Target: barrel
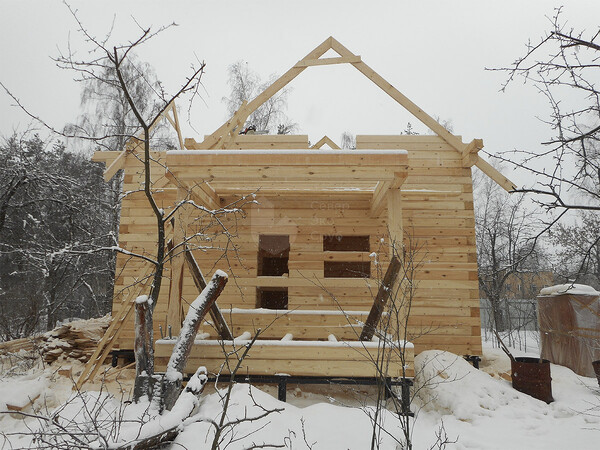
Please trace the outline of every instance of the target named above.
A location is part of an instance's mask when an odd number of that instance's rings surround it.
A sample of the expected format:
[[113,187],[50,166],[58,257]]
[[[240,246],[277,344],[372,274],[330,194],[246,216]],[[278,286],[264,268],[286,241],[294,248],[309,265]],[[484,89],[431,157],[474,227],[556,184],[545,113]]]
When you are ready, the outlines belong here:
[[600,360],[599,360],[591,362],[596,375],[599,386],[600,386]]
[[515,389],[547,403],[553,402],[551,383],[550,363],[548,360],[529,357],[517,357],[511,362],[512,378],[512,384]]

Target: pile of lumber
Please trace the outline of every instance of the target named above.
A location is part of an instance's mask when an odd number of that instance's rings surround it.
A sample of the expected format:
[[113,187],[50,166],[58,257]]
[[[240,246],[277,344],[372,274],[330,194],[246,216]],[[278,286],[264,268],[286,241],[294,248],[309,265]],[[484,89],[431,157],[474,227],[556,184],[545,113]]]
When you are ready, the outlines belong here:
[[90,358],[100,340],[108,327],[110,320],[110,315],[99,318],[75,321],[61,325],[43,335],[0,343],[0,354],[13,353],[23,350],[28,351],[38,350],[46,364],[50,364],[62,356],[67,359],[77,360],[85,362]]

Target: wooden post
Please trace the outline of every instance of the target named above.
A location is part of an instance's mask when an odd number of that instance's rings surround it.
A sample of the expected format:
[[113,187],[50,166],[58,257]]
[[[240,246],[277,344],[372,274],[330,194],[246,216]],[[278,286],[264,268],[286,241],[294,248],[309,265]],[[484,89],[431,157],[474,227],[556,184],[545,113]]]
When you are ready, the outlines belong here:
[[394,254],[393,250],[395,249],[397,254],[401,254],[402,242],[403,244],[402,206],[401,193],[400,189],[389,189],[387,196],[388,218],[388,228],[390,244],[390,257]]
[[[174,225],[173,236],[173,247],[175,247],[174,253],[171,257],[171,273],[169,295],[165,325],[165,331],[170,324],[173,335],[178,335],[181,328],[182,314],[182,303],[183,271],[185,262],[184,251],[184,247],[176,247],[183,243],[185,239],[189,213],[186,206],[181,206],[178,211]],[[178,203],[184,200],[187,195],[187,191],[183,188],[179,187],[177,193]]]
[[370,341],[373,337],[375,331],[383,313],[387,302],[390,297],[394,285],[401,266],[400,261],[394,256],[391,260],[382,283],[379,288],[371,309],[360,336],[360,341]]

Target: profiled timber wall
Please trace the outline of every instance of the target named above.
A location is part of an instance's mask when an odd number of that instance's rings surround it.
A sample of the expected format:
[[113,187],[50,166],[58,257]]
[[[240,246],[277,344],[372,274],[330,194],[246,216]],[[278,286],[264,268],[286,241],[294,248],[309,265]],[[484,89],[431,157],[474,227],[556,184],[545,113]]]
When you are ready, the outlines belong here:
[[[221,308],[256,308],[256,287],[288,286],[289,307],[317,311],[345,310],[366,312],[370,309],[376,288],[376,280],[323,278],[323,261],[347,256],[323,252],[323,235],[370,235],[370,252],[377,253],[378,266],[367,252],[353,254],[350,258],[360,261],[371,261],[372,278],[378,269],[385,270],[388,256],[387,239],[387,210],[376,217],[370,215],[372,192],[351,191],[308,197],[298,193],[261,195],[259,190],[257,204],[247,208],[247,217],[226,219],[234,234],[241,261],[231,254],[227,262],[219,249],[194,250],[194,254],[207,279],[217,267],[235,275],[217,302]],[[409,175],[401,189],[403,228],[423,250],[417,257],[425,261],[416,276],[418,287],[413,303],[408,336],[415,344],[415,353],[432,348],[448,350],[458,354],[481,354],[481,344],[471,169],[462,166],[461,155],[437,136],[357,136],[357,148],[362,149],[406,149],[409,153]],[[135,192],[123,198],[119,241],[122,246],[132,251],[155,253],[156,221],[142,192]],[[269,328],[266,337],[279,338],[289,331],[300,339],[326,339],[330,331],[340,339],[356,339],[356,327],[329,317],[324,319],[312,315],[304,317],[296,316]],[[258,241],[259,234],[288,234],[290,238],[289,273],[287,277],[256,277]],[[119,254],[117,260],[116,293],[130,285],[146,263]],[[164,185],[157,197],[161,207],[168,211],[177,200],[177,189],[162,180],[164,169],[156,163],[153,180]],[[231,321],[234,334],[264,326],[265,317],[236,313],[224,314]],[[142,166],[135,158],[128,157],[125,167],[124,192],[140,190]],[[160,300],[156,308],[155,334],[158,337],[158,325],[165,322],[171,275],[167,267]],[[182,290],[184,311],[198,293],[185,268]],[[133,348],[133,326],[130,322],[118,341],[119,348]],[[223,206],[234,200],[236,196],[229,195],[222,198]],[[223,237],[217,237],[212,245],[216,247],[225,242]],[[117,295],[114,300],[117,307],[121,297]]]

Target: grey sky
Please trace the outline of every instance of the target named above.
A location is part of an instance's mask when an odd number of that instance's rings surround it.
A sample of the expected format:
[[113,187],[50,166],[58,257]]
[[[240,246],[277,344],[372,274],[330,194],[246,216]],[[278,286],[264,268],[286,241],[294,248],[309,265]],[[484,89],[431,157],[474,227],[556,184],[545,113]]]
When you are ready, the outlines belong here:
[[[523,53],[527,39],[537,40],[549,27],[548,18],[557,4],[551,1],[321,1],[300,1],[274,1],[134,1],[72,2],[91,32],[100,35],[106,33],[116,13],[114,41],[134,38],[138,33],[131,15],[143,26],[158,26],[171,22],[179,23],[138,51],[141,58],[151,63],[169,90],[174,90],[196,58],[207,62],[202,101],[196,102],[191,121],[196,131],[184,124],[184,135],[198,140],[218,127],[226,118],[225,106],[221,100],[227,93],[227,65],[242,58],[265,79],[272,73],[281,74],[331,34],[428,113],[451,121],[456,134],[463,135],[465,141],[475,137],[483,138],[487,151],[493,152],[521,148],[535,149],[551,132],[535,117],[549,113],[545,101],[532,87],[516,83],[504,94],[498,92],[505,75],[483,68],[505,66]],[[66,48],[69,41],[75,50],[81,49],[81,38],[75,32],[76,24],[61,1],[3,0],[0,4],[0,53],[2,60],[0,79],[34,112],[59,128],[79,115],[79,85],[73,81],[73,74],[56,68],[49,57]],[[343,130],[358,134],[393,134],[402,131],[409,120],[419,132],[425,128],[351,66],[310,67],[292,82],[288,114],[315,143],[324,133],[339,142]],[[595,29],[600,13],[600,3],[596,0],[564,1],[564,16],[575,29]],[[29,120],[12,105],[11,98],[0,92],[0,133],[5,136],[27,127]]]

